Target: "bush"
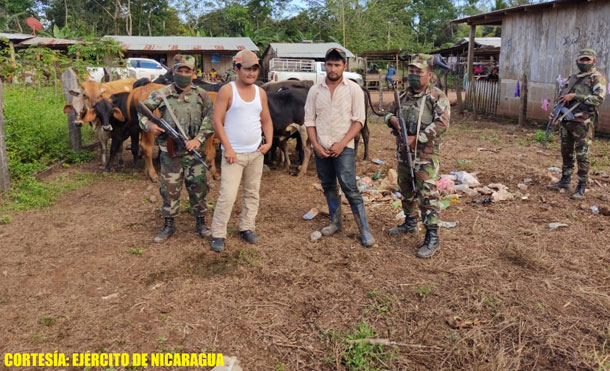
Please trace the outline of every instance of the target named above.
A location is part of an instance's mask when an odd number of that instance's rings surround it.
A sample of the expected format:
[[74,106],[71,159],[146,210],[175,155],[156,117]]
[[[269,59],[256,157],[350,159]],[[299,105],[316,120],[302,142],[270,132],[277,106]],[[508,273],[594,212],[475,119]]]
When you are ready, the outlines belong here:
[[[4,85],[4,100],[5,134],[10,173],[12,179],[19,180],[60,160],[65,159],[75,163],[90,160],[91,153],[82,152],[78,153],[71,150],[66,115],[62,112],[65,101],[60,87],[55,86],[30,87],[26,86]],[[93,130],[88,126],[83,126],[82,133],[83,143],[92,142],[94,137]]]

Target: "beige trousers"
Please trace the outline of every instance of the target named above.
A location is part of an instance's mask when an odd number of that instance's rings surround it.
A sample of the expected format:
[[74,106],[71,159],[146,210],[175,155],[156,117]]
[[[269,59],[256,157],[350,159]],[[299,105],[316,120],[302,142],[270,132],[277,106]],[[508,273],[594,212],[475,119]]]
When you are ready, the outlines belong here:
[[237,195],[240,184],[243,182],[242,193],[242,208],[239,225],[239,231],[251,230],[255,231],[255,219],[258,211],[259,203],[259,191],[263,168],[264,157],[261,152],[243,153],[238,153],[235,161],[232,165],[227,162],[223,152],[221,167],[221,181],[218,199],[215,207],[211,229],[213,238],[226,238],[227,232],[227,226]]

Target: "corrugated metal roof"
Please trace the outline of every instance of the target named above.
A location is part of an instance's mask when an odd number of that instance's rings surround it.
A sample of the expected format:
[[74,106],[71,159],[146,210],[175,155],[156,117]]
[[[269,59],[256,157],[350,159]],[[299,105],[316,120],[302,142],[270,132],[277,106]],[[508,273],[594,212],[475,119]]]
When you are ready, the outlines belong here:
[[174,51],[221,50],[236,51],[245,49],[253,51],[258,51],[259,49],[252,41],[249,37],[199,37],[177,36],[126,36],[108,35],[104,38],[111,38],[123,44],[124,48],[128,50],[167,51]]
[[65,39],[54,38],[42,37],[34,37],[23,41],[18,44],[18,46],[29,45],[45,45],[49,46],[54,45],[67,45],[82,44],[83,42],[81,41]]
[[557,7],[565,5],[578,4],[580,3],[584,5],[590,4],[592,0],[554,0],[533,4],[521,5],[509,8],[502,9],[486,13],[483,13],[450,21],[454,24],[466,23],[472,25],[499,25],[502,23],[502,19],[509,15],[534,11],[539,11],[557,8]]
[[5,38],[12,41],[18,41],[32,38],[35,36],[33,35],[24,34],[18,33],[0,33],[0,38]]
[[284,58],[324,58],[328,49],[333,48],[339,48],[345,51],[348,58],[352,58],[356,56],[350,51],[338,43],[332,42],[326,43],[270,43],[269,47],[273,49],[277,57]]
[[[500,47],[501,45],[501,37],[475,37],[475,44],[478,44],[482,46],[495,47]],[[465,37],[463,38],[453,46],[458,46],[463,44],[467,44],[469,41],[469,37]]]

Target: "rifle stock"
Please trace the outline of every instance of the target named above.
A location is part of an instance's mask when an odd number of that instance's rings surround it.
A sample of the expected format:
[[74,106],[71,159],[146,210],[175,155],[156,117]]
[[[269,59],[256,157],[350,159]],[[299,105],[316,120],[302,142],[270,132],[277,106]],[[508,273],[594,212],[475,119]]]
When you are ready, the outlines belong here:
[[415,193],[416,189],[415,182],[415,175],[413,165],[413,161],[410,147],[408,141],[408,134],[405,122],[402,113],[398,91],[394,82],[393,85],[394,97],[396,109],[396,117],[398,118],[401,131],[400,136],[401,136],[402,148],[401,155],[406,158],[407,164],[410,170],[410,173],[412,189]]
[[[189,140],[183,134],[175,130],[167,121],[162,118],[157,118],[143,102],[139,102],[137,107],[137,111],[146,117],[164,130],[166,134],[184,148],[186,149],[186,142]],[[211,170],[211,167],[207,164],[199,153],[195,150],[187,151],[208,170]]]

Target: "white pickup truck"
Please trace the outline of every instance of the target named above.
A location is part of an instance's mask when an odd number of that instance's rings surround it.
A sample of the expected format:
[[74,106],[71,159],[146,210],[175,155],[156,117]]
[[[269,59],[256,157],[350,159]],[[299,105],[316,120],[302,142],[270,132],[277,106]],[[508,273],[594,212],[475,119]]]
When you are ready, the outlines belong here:
[[[117,75],[121,78],[125,78],[130,77],[138,79],[145,77],[150,79],[151,81],[164,74],[169,70],[158,62],[152,59],[140,58],[128,58],[126,61],[126,67],[115,67],[111,68],[112,73]],[[89,80],[101,82],[104,77],[104,69],[101,67],[88,67],[87,69],[89,76]]]
[[[313,60],[303,59],[289,59],[273,58],[269,64],[268,81],[298,80],[299,81],[310,80],[314,82],[314,84],[323,80],[326,76],[325,66],[324,62],[317,62]],[[360,74],[351,72],[344,72],[343,76],[353,81],[363,87],[363,78]]]

